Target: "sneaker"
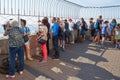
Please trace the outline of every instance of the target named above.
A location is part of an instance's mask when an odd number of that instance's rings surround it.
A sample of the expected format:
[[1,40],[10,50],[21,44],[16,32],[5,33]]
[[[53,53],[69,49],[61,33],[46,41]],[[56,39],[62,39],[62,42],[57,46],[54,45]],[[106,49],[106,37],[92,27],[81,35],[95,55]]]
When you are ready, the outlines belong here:
[[14,79],[15,77],[15,75],[11,76],[10,75],[6,75],[6,78],[10,78]]
[[48,60],[43,60],[39,63],[46,63],[47,61]]
[[19,74],[22,75],[23,75],[23,71],[20,71]]

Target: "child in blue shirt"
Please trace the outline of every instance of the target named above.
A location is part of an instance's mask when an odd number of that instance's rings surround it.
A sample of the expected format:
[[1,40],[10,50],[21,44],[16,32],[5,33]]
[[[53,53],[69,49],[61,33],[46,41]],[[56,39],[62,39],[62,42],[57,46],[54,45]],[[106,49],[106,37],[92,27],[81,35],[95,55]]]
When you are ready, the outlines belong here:
[[106,39],[107,33],[108,22],[109,24],[108,20],[107,22],[106,20],[102,26],[101,32],[102,36],[101,47],[104,47],[104,43]]

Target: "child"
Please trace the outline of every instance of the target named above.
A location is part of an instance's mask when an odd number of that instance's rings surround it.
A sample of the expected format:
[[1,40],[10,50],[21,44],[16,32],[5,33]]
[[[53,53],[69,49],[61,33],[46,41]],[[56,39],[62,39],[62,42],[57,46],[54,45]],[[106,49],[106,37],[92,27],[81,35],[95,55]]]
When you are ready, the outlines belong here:
[[115,36],[116,44],[116,48],[120,48],[120,23],[116,25],[118,26],[115,27]]
[[102,38],[101,45],[102,49],[104,47],[104,43],[106,39],[107,33],[108,21],[105,21],[102,26],[102,30],[101,34],[102,32]]

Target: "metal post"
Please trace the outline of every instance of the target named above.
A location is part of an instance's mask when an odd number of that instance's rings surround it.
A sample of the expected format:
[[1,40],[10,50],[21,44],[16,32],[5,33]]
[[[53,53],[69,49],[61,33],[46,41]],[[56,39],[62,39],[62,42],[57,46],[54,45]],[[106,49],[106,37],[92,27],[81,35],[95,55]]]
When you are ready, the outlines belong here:
[[27,1],[26,6],[26,11],[27,15],[26,13],[27,16],[29,12],[29,2],[30,1],[26,0]]
[[4,15],[5,13],[5,0],[4,1]]
[[0,15],[2,11],[1,10],[1,0],[0,1]]
[[30,4],[31,6],[31,0],[29,2],[29,17],[31,12],[30,10],[31,8]]
[[36,12],[35,8],[36,4],[35,6],[35,0],[33,0],[34,10],[34,15],[35,17],[35,12]]
[[53,6],[52,8],[53,4],[53,1],[55,0],[51,0],[50,4],[51,4],[49,8],[50,8],[49,11],[50,9],[50,20],[52,16],[51,15],[53,13],[51,13]]
[[38,20],[40,20],[40,12],[39,8],[40,4],[40,0],[38,0]]
[[43,0],[41,0],[41,4],[42,10],[42,17],[44,14],[44,9]]
[[18,1],[18,22],[20,25],[20,12],[19,14],[20,10],[19,5],[19,0]]
[[7,4],[7,8],[8,8],[7,10],[9,15],[9,1],[10,0],[8,0]]

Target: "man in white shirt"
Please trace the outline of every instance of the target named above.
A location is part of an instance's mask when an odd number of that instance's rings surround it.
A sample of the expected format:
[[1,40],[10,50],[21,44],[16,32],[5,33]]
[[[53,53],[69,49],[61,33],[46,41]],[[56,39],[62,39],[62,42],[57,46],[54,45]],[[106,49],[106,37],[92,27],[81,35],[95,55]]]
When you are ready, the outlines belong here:
[[73,24],[72,19],[69,19],[69,27],[71,38],[71,44],[74,44],[74,22]]

